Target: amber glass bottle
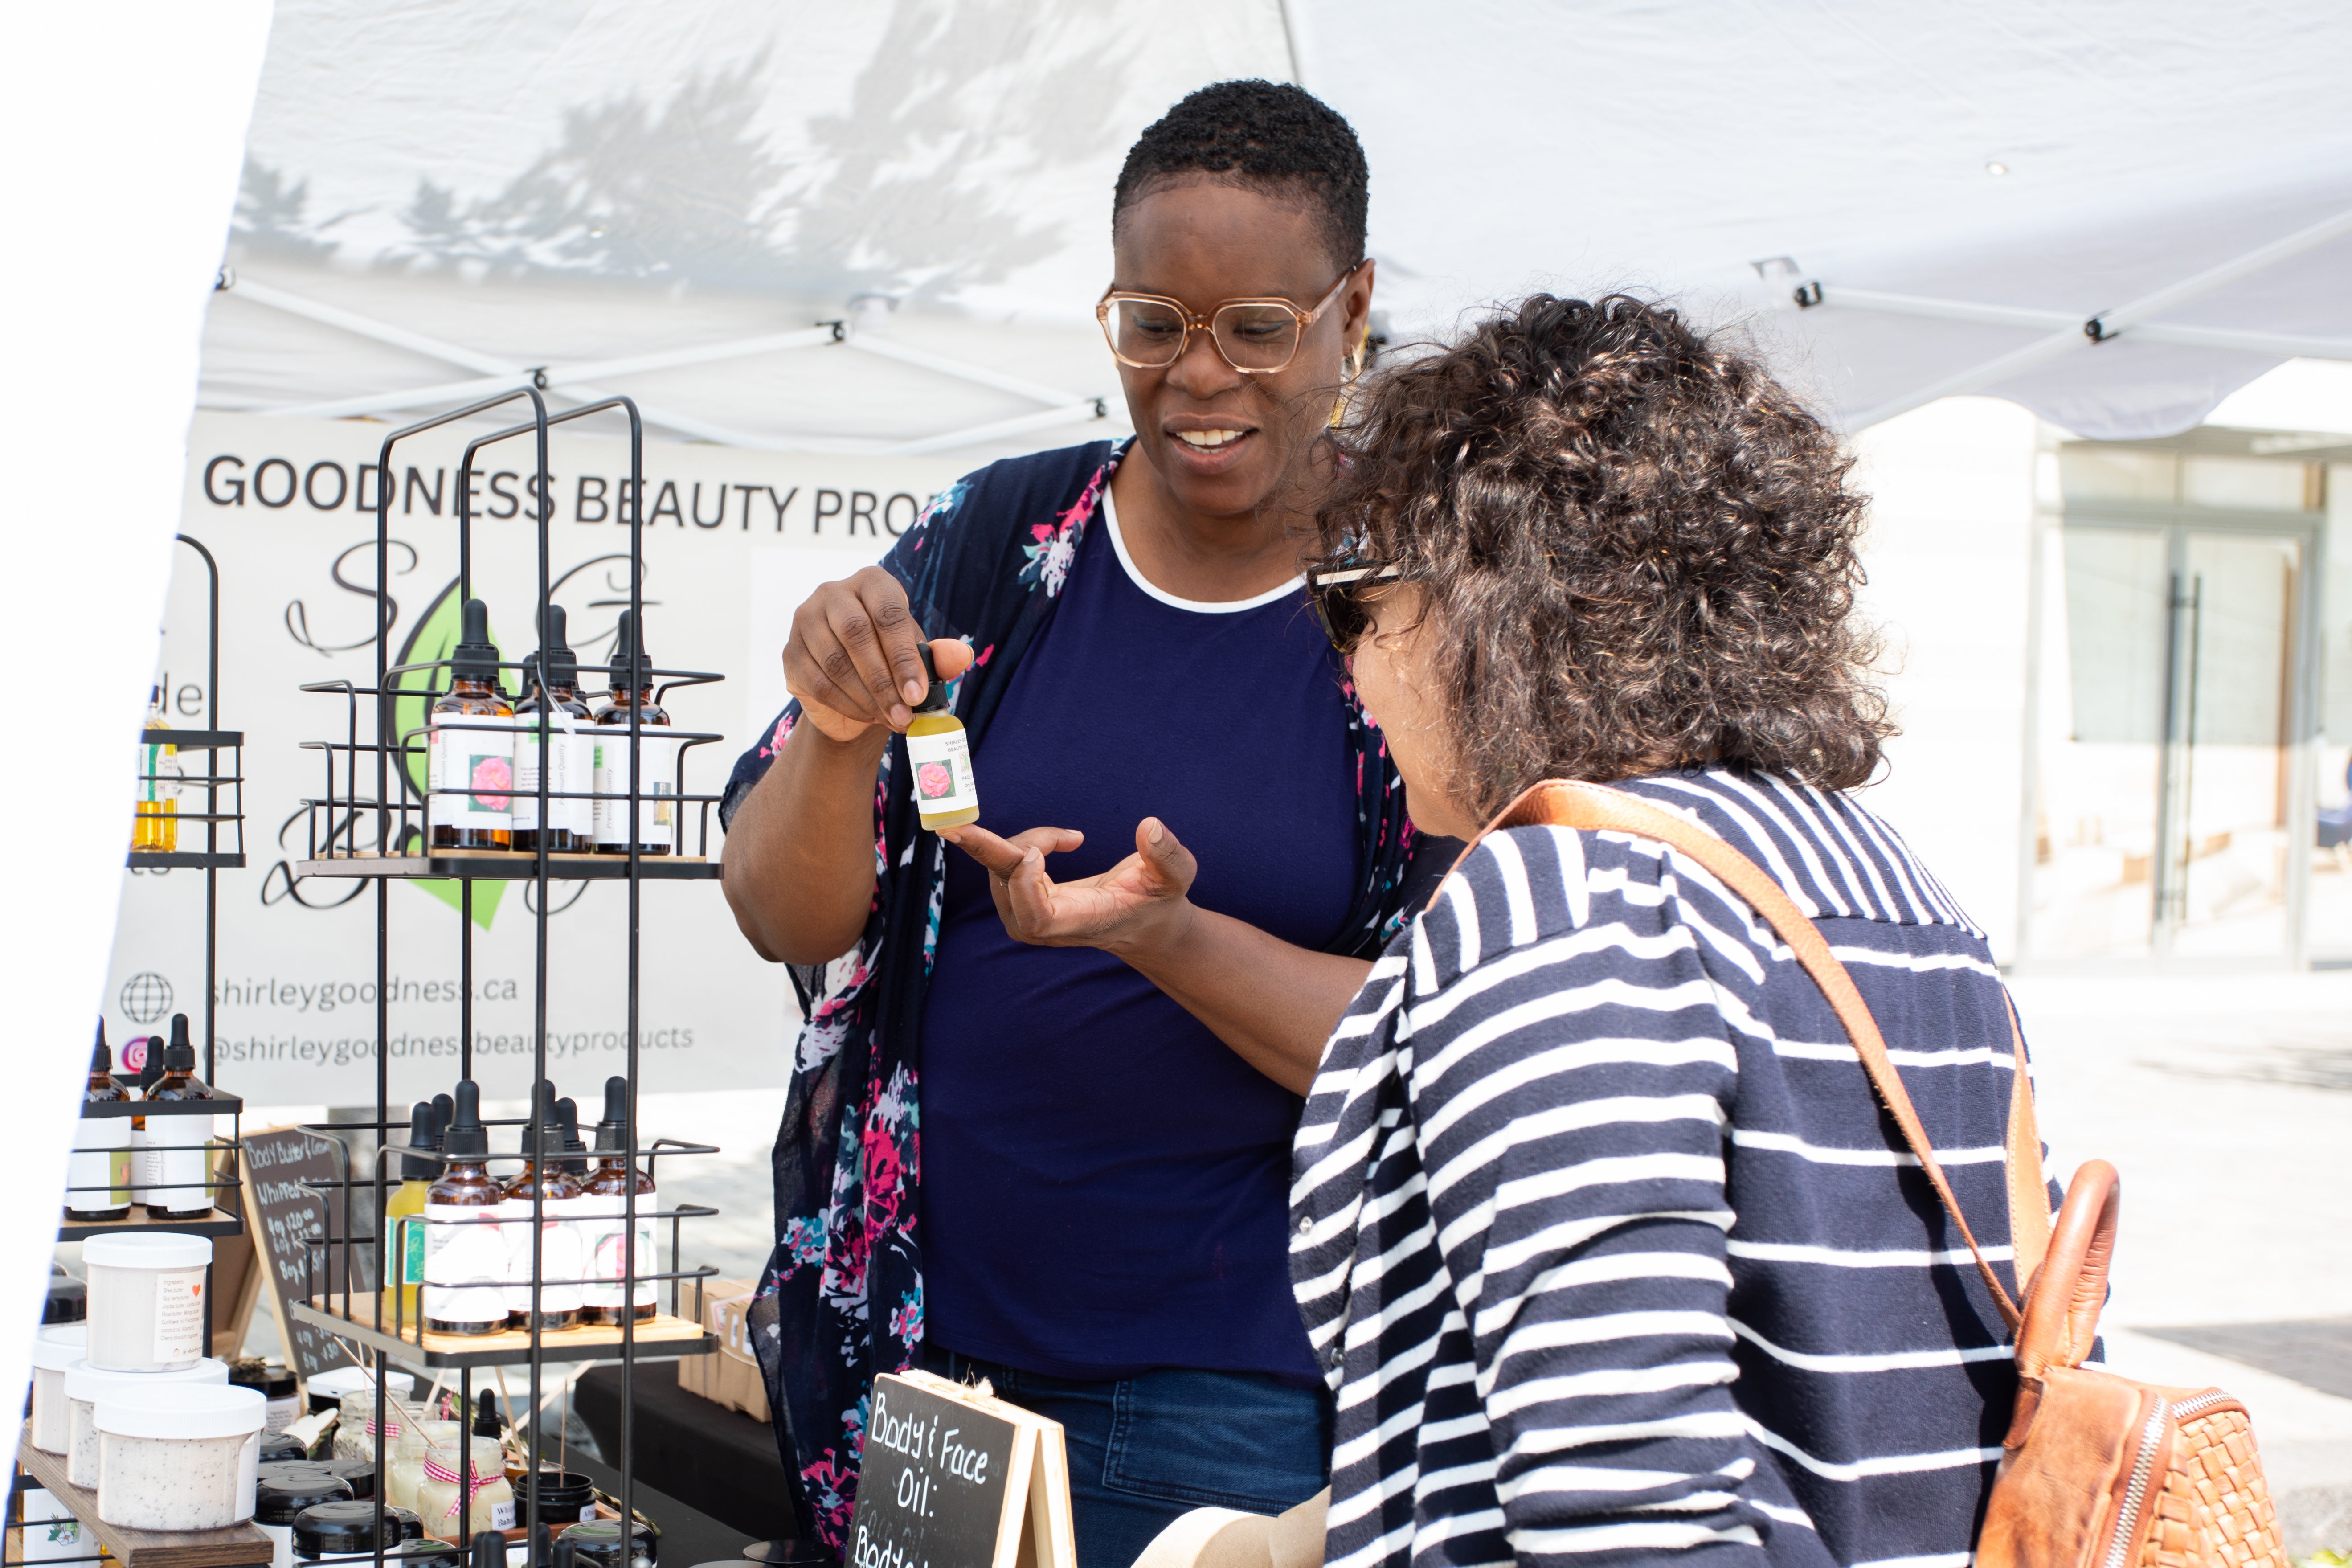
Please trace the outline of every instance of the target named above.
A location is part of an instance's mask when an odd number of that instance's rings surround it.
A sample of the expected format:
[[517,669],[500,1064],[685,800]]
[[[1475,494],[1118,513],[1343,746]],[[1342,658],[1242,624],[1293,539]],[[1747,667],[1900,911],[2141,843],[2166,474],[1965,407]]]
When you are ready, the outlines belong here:
[[[195,1113],[184,1115],[151,1114],[144,1118],[149,1194],[145,1200],[148,1217],[158,1220],[207,1219],[212,1215],[213,1205],[206,1145],[213,1129],[210,1115]],[[163,1074],[143,1096],[147,1103],[207,1100],[213,1097],[210,1089],[194,1076],[195,1058],[186,1015],[173,1015],[170,1042],[163,1050]]]
[[595,848],[598,853],[625,855],[630,848],[631,714],[637,720],[638,795],[635,837],[640,857],[671,855],[676,828],[677,742],[661,732],[670,726],[669,715],[655,700],[653,665],[632,612],[622,612],[611,669],[612,690],[595,716]]
[[[65,1211],[68,1220],[88,1223],[126,1218],[131,1201],[131,1117],[84,1118],[78,1124]],[[117,1103],[130,1100],[131,1093],[111,1078],[111,1058],[102,1019],[99,1022],[85,1095],[85,1103]]]
[[499,1212],[507,1253],[506,1280],[507,1327],[526,1330],[532,1326],[534,1194],[538,1200],[538,1326],[543,1330],[565,1329],[579,1321],[584,1269],[580,1243],[580,1184],[561,1157],[564,1148],[551,1085],[542,1079],[536,1087],[533,1121],[523,1131],[522,1151],[529,1163],[507,1185]]
[[[541,847],[542,832],[549,853],[590,853],[594,848],[592,791],[593,775],[593,719],[578,694],[578,659],[566,642],[566,611],[551,604],[542,608],[541,649],[528,662],[523,679],[525,695],[516,708],[515,785],[512,848],[532,854]],[[542,829],[538,795],[543,762],[547,778],[546,826]],[[545,736],[540,733],[541,713],[548,723]]]
[[[660,1271],[655,1251],[653,1211],[657,1207],[654,1179],[635,1168],[627,1152],[627,1080],[614,1076],[606,1080],[604,1113],[596,1129],[595,1152],[601,1157],[584,1186],[583,1205],[592,1210],[587,1221],[590,1277],[596,1281],[586,1290],[582,1322],[619,1325],[629,1296],[624,1281],[627,1194],[635,1188],[636,1215],[634,1267],[627,1271],[638,1276]],[[653,1282],[642,1280],[635,1286],[634,1317],[640,1321],[655,1317],[657,1289]]]
[[488,1133],[480,1120],[478,1086],[471,1079],[460,1079],[456,1088],[452,1121],[444,1137],[445,1165],[425,1196],[427,1233],[422,1312],[427,1331],[457,1335],[485,1335],[504,1331],[507,1312],[502,1287],[507,1259],[497,1208],[504,1197],[503,1187],[487,1172]]
[[510,849],[514,757],[513,710],[499,686],[499,648],[488,640],[487,608],[482,601],[469,598],[461,608],[461,639],[452,653],[452,689],[434,702],[427,733],[430,846],[436,849]]

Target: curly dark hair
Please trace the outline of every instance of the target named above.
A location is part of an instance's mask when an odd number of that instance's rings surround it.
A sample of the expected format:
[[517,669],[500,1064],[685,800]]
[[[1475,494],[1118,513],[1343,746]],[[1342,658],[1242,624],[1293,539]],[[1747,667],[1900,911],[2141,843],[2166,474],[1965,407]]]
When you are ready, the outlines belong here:
[[1604,782],[1677,766],[1717,764],[1780,772],[1824,788],[1850,788],[1870,778],[1892,733],[1883,698],[1864,679],[1877,643],[1852,616],[1863,574],[1854,546],[1865,507],[1833,434],[1748,353],[1711,343],[1671,310],[1622,294],[1591,301],[1537,295],[1477,323],[1456,345],[1384,372],[1364,384],[1342,435],[1349,456],[1318,510],[1318,569],[1394,563],[1394,578],[1363,580],[1360,591],[1398,581],[1422,589],[1436,691],[1451,709],[1455,797],[1488,817],[1527,785],[1550,777]]
[[1297,200],[1318,210],[1325,242],[1338,266],[1354,266],[1366,253],[1369,168],[1358,139],[1345,118],[1297,86],[1247,78],[1214,83],[1189,94],[1143,132],[1129,153],[1114,190],[1113,235],[1126,208],[1160,184],[1193,174],[1222,174],[1232,184]]

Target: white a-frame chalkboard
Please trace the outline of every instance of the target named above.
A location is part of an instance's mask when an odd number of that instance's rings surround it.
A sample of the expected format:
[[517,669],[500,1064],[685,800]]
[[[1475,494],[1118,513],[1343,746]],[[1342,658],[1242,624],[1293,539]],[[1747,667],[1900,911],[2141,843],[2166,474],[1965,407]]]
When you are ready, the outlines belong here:
[[845,1568],[1076,1568],[1067,1464],[1061,1425],[992,1397],[986,1384],[964,1385],[923,1371],[877,1378],[867,1420],[858,1494]]

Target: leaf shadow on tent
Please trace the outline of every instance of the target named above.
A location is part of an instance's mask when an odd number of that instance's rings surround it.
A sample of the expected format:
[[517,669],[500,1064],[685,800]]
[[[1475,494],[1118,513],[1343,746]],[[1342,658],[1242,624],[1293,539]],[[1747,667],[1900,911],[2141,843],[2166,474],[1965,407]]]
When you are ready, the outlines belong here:
[[[777,153],[761,121],[774,122],[770,100],[799,95],[789,61],[772,44],[731,68],[694,74],[664,100],[638,92],[563,110],[557,139],[499,191],[475,198],[423,176],[399,217],[411,240],[374,258],[377,268],[518,278],[575,277],[839,297],[862,291],[940,299],[1053,256],[1068,242],[1059,225],[1033,218],[1024,194],[1032,182],[1098,160],[1113,130],[1133,44],[1117,40],[1068,45],[1100,30],[1065,26],[1079,5],[898,0],[842,112],[809,117],[802,153]],[[236,225],[241,240],[322,261],[336,248],[304,215],[307,187],[277,170],[249,163]],[[974,75],[973,62],[1005,62]]]

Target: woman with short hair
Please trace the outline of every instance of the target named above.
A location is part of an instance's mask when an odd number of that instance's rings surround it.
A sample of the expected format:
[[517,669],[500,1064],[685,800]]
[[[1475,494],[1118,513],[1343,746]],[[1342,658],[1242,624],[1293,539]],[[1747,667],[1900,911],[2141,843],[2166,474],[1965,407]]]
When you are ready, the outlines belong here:
[[[1998,1309],[1822,992],[1754,908],[1691,855],[1641,834],[1537,824],[1486,835],[1383,955],[1327,1047],[1294,1151],[1292,1267],[1297,1295],[1338,1404],[1327,1562],[1336,1565],[1696,1560],[1964,1568],[2017,1386]],[[1402,770],[1418,827],[1466,837],[1539,780],[1603,783],[1711,834],[1762,868],[1823,933],[1874,1015],[1958,1199],[2012,1293],[2002,1155],[2014,1075],[2011,1014],[1984,936],[1894,833],[1847,793],[1871,779],[1892,726],[1864,673],[1872,644],[1852,619],[1863,504],[1833,435],[1755,362],[1651,303],[1535,297],[1368,390],[1348,436],[1354,456],[1319,510],[1318,605]]]

